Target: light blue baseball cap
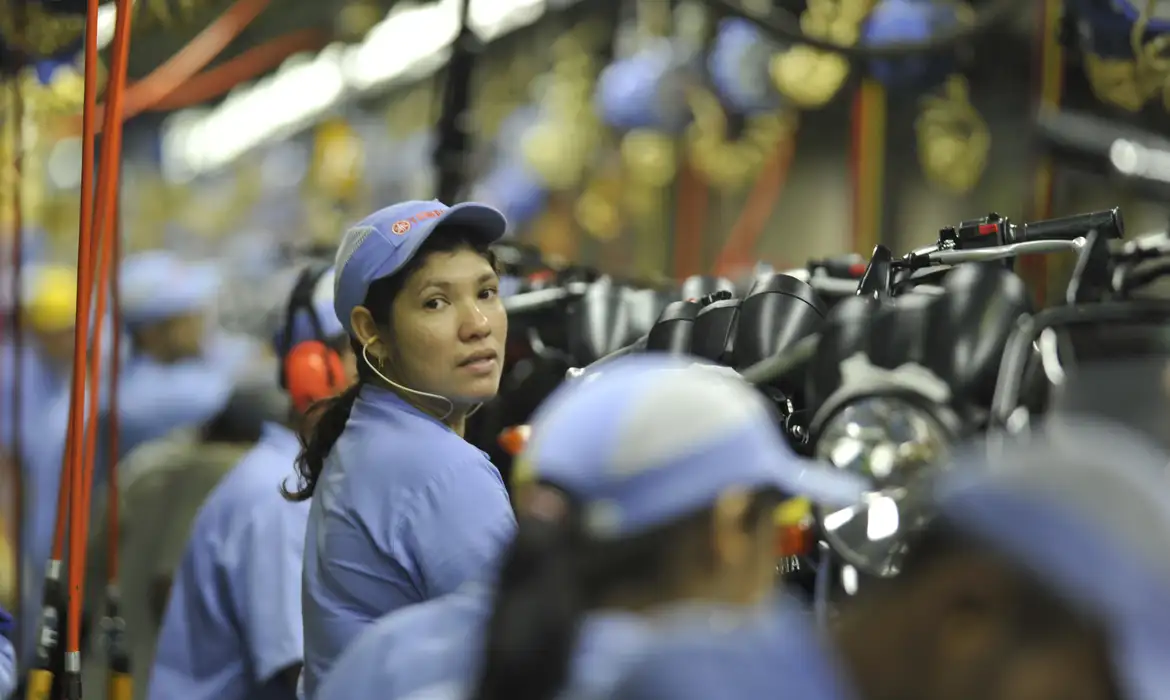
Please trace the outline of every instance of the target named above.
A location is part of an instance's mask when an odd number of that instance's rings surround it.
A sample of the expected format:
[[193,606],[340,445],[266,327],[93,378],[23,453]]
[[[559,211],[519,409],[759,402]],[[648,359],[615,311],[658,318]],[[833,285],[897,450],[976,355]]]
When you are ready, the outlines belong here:
[[207,309],[214,300],[222,279],[218,269],[212,263],[187,261],[170,252],[158,250],[140,253],[128,257],[123,261],[120,273],[120,297],[123,321],[129,325],[156,322]]
[[483,204],[468,202],[449,207],[438,200],[402,202],[377,211],[346,231],[339,246],[335,262],[336,276],[334,298],[335,314],[347,332],[351,334],[350,319],[352,309],[363,304],[370,285],[375,281],[393,275],[409,262],[432,233],[444,226],[455,225],[482,236],[485,243],[495,242],[505,234],[507,226],[506,218],[498,210]]
[[1170,664],[1166,663],[1170,638],[1170,457],[1133,431],[1099,421],[1075,420],[1065,417],[1059,431],[1040,441],[1012,445],[990,459],[967,460],[969,468],[948,470],[936,486],[935,504],[950,523],[1009,556],[1106,628],[1116,675],[1130,698],[1170,698]]
[[586,533],[598,539],[626,537],[661,526],[709,507],[727,490],[773,488],[788,496],[804,496],[817,503],[834,506],[851,505],[861,498],[866,483],[855,476],[797,456],[782,436],[777,416],[765,397],[739,376],[690,358],[655,353],[616,358],[601,369],[564,384],[540,407],[531,424],[531,439],[522,457],[526,477],[559,487],[581,505]]

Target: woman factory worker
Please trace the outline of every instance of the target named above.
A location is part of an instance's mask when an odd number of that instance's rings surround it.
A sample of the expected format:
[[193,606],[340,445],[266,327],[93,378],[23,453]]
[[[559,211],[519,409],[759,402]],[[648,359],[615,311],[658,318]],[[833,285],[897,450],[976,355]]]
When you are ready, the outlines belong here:
[[163,620],[150,681],[149,699],[226,700],[260,697],[294,697],[302,659],[301,574],[309,503],[290,503],[281,497],[280,483],[291,476],[300,447],[296,433],[310,404],[343,391],[354,380],[353,363],[342,358],[350,352],[348,338],[332,310],[332,270],[320,266],[303,271],[290,297],[283,327],[277,334],[276,348],[283,361],[279,379],[292,401],[287,421],[267,423],[259,444],[213,489],[196,516],[183,558],[177,570]]
[[862,486],[846,473],[826,471],[797,457],[780,435],[775,415],[763,397],[740,379],[681,358],[655,355],[615,359],[594,377],[562,385],[537,412],[516,488],[519,531],[503,562],[494,592],[469,590],[390,615],[355,642],[331,671],[317,696],[318,700],[414,698],[417,693],[462,700],[550,700],[556,697],[602,697],[649,640],[652,620],[661,625],[696,603],[719,604],[730,614],[752,610],[774,590],[776,574],[774,511],[786,494],[801,494],[828,504],[854,503]]
[[293,500],[312,499],[304,556],[305,694],[312,698],[324,673],[354,636],[383,614],[452,592],[468,580],[482,579],[514,532],[515,521],[502,479],[485,454],[462,439],[466,417],[478,404],[495,396],[499,386],[508,319],[498,295],[498,279],[488,245],[503,236],[507,223],[498,211],[472,202],[449,207],[437,201],[414,201],[383,208],[347,231],[336,258],[335,310],[358,356],[358,384],[327,405],[316,416],[297,464],[301,479]]
[[1168,457],[1152,448],[1136,449],[1143,438],[1086,424],[1075,433],[1029,446],[1018,445],[990,463],[963,462],[919,496],[937,513],[932,522],[911,536],[899,576],[863,587],[858,598],[843,604],[831,630],[812,630],[807,613],[781,607],[749,629],[727,631],[711,628],[662,640],[622,684],[615,697],[624,700],[754,700],[775,695],[812,700],[911,698],[923,700],[1164,700],[1170,697],[1170,563],[1170,506],[1166,486]]

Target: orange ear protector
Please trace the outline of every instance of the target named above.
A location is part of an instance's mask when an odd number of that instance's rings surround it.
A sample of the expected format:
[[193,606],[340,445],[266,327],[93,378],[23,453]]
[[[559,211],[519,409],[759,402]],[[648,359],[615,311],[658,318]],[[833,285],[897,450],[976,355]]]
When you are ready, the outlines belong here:
[[[287,391],[295,409],[303,413],[315,402],[335,396],[347,387],[344,364],[338,352],[328,346],[321,322],[314,305],[314,292],[322,277],[330,270],[330,266],[308,267],[299,277],[290,296],[284,327],[280,340],[281,369],[279,379],[281,387]],[[315,338],[292,345],[296,321],[301,313],[306,314]]]

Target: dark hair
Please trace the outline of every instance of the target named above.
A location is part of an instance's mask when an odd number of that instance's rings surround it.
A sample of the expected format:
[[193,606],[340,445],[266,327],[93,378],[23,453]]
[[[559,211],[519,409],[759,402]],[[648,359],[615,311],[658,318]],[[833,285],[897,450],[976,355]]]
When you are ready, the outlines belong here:
[[1070,621],[1082,616],[1067,614],[1077,608],[1027,567],[1016,564],[1009,558],[999,554],[1000,548],[960,529],[945,516],[937,517],[924,528],[908,537],[907,551],[898,576],[882,581],[879,585],[895,590],[902,585],[925,576],[942,562],[957,557],[978,554],[988,554],[1004,561],[1017,575],[1016,600],[1011,618],[1015,636],[1020,640],[1049,633],[1053,630],[1067,631]]
[[218,414],[202,426],[200,438],[205,443],[254,443],[259,442],[265,422],[281,422],[288,413],[288,398],[275,387],[263,384],[248,384],[239,386],[234,390],[228,401]]
[[[679,545],[691,547],[695,557],[711,557],[710,509],[632,538],[604,542],[588,539],[581,530],[578,510],[570,503],[567,516],[555,522],[521,516],[516,537],[503,560],[485,642],[482,668],[472,700],[549,700],[558,694],[567,680],[580,622],[586,613],[623,592],[660,599],[678,586]],[[763,518],[770,518],[783,497],[770,491],[756,494],[744,521],[745,528],[757,527]]]
[[[362,359],[362,347],[357,338],[349,336],[350,345],[357,357],[358,381],[338,396],[316,402],[307,411],[298,434],[302,448],[295,464],[298,475],[297,489],[289,490],[286,485],[281,485],[281,492],[289,501],[305,501],[312,497],[326,458],[344,430],[355,402],[363,385],[376,379],[374,372]],[[494,269],[496,265],[495,255],[482,238],[463,228],[452,226],[435,231],[405,265],[392,275],[375,280],[370,285],[362,305],[369,309],[374,319],[389,319],[393,302],[416,271],[421,268],[432,254],[470,248],[485,258]]]

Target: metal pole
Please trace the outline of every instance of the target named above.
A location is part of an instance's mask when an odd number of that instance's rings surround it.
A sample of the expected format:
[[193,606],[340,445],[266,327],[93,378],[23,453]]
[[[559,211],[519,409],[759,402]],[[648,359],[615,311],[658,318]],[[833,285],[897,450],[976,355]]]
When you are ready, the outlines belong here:
[[452,205],[458,200],[466,187],[468,162],[470,149],[471,107],[471,82],[475,60],[483,47],[469,25],[470,0],[463,0],[460,4],[460,31],[454,43],[445,78],[442,105],[438,120],[437,142],[434,156],[437,173],[436,194],[441,201]]

